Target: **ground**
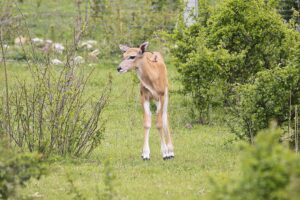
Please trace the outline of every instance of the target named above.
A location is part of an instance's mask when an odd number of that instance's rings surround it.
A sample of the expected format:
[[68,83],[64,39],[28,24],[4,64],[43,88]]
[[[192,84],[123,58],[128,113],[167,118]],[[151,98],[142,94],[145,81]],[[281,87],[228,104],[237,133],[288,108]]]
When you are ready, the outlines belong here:
[[[49,164],[48,174],[39,180],[32,180],[23,188],[19,190],[19,194],[24,197],[30,197],[34,199],[73,199],[75,195],[69,180],[72,180],[74,186],[82,196],[88,199],[97,199],[97,196],[103,196],[105,185],[104,163],[109,161],[112,175],[116,178],[111,181],[116,199],[206,199],[212,186],[211,180],[218,180],[239,173],[238,168],[239,143],[230,141],[234,138],[225,127],[218,126],[186,125],[189,121],[189,109],[184,106],[187,98],[177,92],[180,86],[177,77],[176,68],[168,64],[170,84],[170,94],[169,109],[170,125],[173,135],[173,140],[175,148],[175,159],[163,161],[160,151],[160,144],[158,132],[153,125],[150,134],[151,161],[144,161],[140,158],[143,142],[142,110],[140,106],[138,82],[133,72],[121,75],[117,74],[115,64],[100,64],[85,67],[89,69],[96,67],[87,89],[90,94],[100,91],[102,86],[107,80],[110,73],[113,78],[112,92],[109,105],[106,110],[104,115],[107,120],[107,127],[104,139],[100,147],[95,150],[90,157],[77,159],[73,158],[52,158],[53,162]],[[24,65],[16,63],[9,63],[9,76],[12,80],[17,75],[26,78],[28,73]],[[154,107],[153,108],[153,121],[155,120]],[[0,80],[3,84],[3,75]]]

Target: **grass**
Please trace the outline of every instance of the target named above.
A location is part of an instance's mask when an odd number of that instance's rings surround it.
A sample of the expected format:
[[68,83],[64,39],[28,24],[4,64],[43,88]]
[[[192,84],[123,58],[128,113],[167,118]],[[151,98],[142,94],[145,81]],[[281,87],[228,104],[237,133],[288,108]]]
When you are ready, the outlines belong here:
[[[38,181],[32,180],[23,188],[18,191],[24,197],[36,199],[73,199],[74,197],[69,179],[73,181],[74,187],[87,199],[96,199],[97,195],[102,197],[105,191],[104,176],[104,162],[109,160],[115,180],[111,180],[118,198],[123,199],[205,199],[211,188],[210,178],[219,179],[224,176],[228,177],[238,173],[238,143],[227,144],[233,137],[224,127],[216,126],[203,126],[197,125],[190,129],[185,127],[189,120],[188,109],[183,105],[186,98],[176,92],[180,86],[176,79],[177,71],[172,65],[168,65],[171,87],[169,107],[170,122],[175,148],[175,160],[163,161],[160,151],[160,144],[158,132],[152,125],[150,140],[151,160],[145,162],[140,158],[143,140],[142,112],[139,100],[139,86],[133,73],[118,75],[115,68],[112,64],[103,65],[99,63],[96,68],[87,88],[89,94],[96,92],[106,81],[110,73],[113,78],[113,88],[109,106],[105,112],[105,116],[107,120],[107,130],[102,145],[87,158],[78,159],[66,158],[58,158],[49,164],[49,174]],[[9,63],[9,77],[19,76],[26,79],[28,74],[26,67],[20,64]],[[1,86],[4,78],[1,76]]]

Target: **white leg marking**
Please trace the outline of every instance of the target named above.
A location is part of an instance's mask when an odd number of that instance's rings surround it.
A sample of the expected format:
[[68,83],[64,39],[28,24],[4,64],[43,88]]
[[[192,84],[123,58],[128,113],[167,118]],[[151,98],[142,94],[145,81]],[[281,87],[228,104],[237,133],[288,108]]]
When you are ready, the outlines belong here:
[[149,127],[150,129],[151,125],[151,113],[150,106],[150,102],[146,100],[146,102],[145,100],[143,107],[144,105],[144,109],[145,115],[149,116],[148,117],[148,119],[145,123],[144,126]]
[[145,133],[145,139],[143,148],[142,157],[144,159],[150,159],[150,155],[149,140],[149,136],[150,128],[146,128]]
[[145,132],[144,139],[144,144],[143,148],[142,157],[144,159],[150,159],[150,155],[149,140],[149,135],[151,124],[151,116],[150,103],[149,101],[145,101],[143,105],[144,109],[145,115],[147,115],[146,121],[144,123]]
[[168,157],[174,157],[174,153],[173,146],[170,142],[168,145],[167,143],[168,153]]
[[161,150],[163,158],[165,158],[169,157],[168,149],[166,144],[164,143],[166,142],[161,142]]

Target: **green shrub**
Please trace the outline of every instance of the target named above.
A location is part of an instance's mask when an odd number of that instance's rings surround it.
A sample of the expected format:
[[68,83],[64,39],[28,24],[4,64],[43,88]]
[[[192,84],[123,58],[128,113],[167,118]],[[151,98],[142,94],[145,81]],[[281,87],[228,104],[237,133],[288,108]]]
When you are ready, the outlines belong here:
[[238,83],[245,83],[258,72],[267,69],[273,68],[280,64],[280,65],[284,65],[288,56],[288,50],[283,45],[289,36],[287,24],[286,26],[283,21],[274,8],[266,4],[264,0],[252,0],[248,1],[240,0],[227,0],[219,6],[211,17],[208,22],[207,37],[209,47],[214,50],[221,49],[225,49],[234,58],[227,62],[226,60],[221,63],[223,71],[223,77],[227,83],[233,84]]
[[223,105],[228,106],[229,98],[236,84],[241,84],[250,83],[258,72],[280,66],[286,66],[287,62],[290,58],[291,48],[297,41],[294,39],[295,31],[289,29],[288,25],[284,23],[280,16],[273,7],[261,0],[252,0],[248,1],[240,0],[226,0],[213,10],[209,8],[207,1],[201,1],[199,6],[205,5],[207,9],[200,9],[200,14],[198,20],[194,25],[187,27],[181,22],[176,30],[169,37],[172,43],[171,52],[175,59],[183,86],[183,93],[190,94],[193,99],[195,108],[198,112],[201,118],[203,118],[203,113],[207,113],[209,105]]
[[241,173],[236,177],[228,179],[221,183],[214,182],[214,188],[210,195],[210,199],[215,200],[294,200],[299,199],[300,195],[299,191],[300,171],[300,160],[299,156],[283,146],[278,142],[282,131],[278,130],[268,131],[260,132],[257,137],[254,145],[246,145],[243,150],[242,159]]
[[[285,131],[289,130],[289,136],[293,135],[292,134],[290,121],[294,121],[295,113],[295,106],[300,105],[300,62],[299,58],[300,54],[300,50],[299,45],[292,44],[290,50],[288,64],[288,66],[283,67],[279,66],[272,69],[265,70],[258,73],[251,79],[250,83],[237,85],[234,88],[231,98],[230,107],[227,108],[228,114],[232,117],[228,117],[228,123],[232,129],[232,131],[240,137],[253,138],[259,130],[267,128],[269,121],[273,119],[277,121],[280,126],[285,127]],[[299,40],[299,35],[297,35],[296,40],[290,40],[294,42]]]
[[[286,21],[288,21],[292,19],[293,17],[293,10],[298,11],[299,13],[300,9],[300,2],[297,0],[278,0],[278,8],[279,12]],[[297,21],[299,22],[300,18],[298,17]]]
[[44,156],[55,155],[61,155],[78,156],[87,155],[101,143],[105,129],[105,121],[102,117],[102,113],[108,102],[111,86],[111,78],[106,85],[104,82],[102,92],[97,98],[87,94],[85,90],[86,84],[92,72],[88,74],[80,70],[75,65],[67,64],[60,69],[50,65],[44,67],[40,67],[33,64],[29,66],[31,71],[30,82],[17,81],[14,85],[14,89],[8,87],[8,93],[2,99],[0,117],[1,127],[14,145],[25,151],[42,153]]
[[26,154],[18,152],[13,151],[7,143],[3,141],[3,137],[1,137],[2,140],[0,144],[0,199],[7,199],[16,196],[16,191],[19,186],[24,186],[27,181],[31,178],[35,178],[40,179],[41,175],[45,174],[45,167],[42,163],[42,159],[40,155],[36,154]]
[[293,120],[294,115],[294,111],[292,111],[292,116],[289,116],[290,110],[296,105],[300,105],[300,69],[293,66],[289,66],[284,68],[276,68],[272,70],[266,70],[258,73],[253,84],[245,84],[236,87],[236,93],[233,99],[236,101],[230,109],[234,116],[239,122],[233,120],[231,124],[233,128],[233,131],[249,138],[253,137],[258,131],[267,127],[270,120],[274,119],[282,126],[288,126],[289,120]]

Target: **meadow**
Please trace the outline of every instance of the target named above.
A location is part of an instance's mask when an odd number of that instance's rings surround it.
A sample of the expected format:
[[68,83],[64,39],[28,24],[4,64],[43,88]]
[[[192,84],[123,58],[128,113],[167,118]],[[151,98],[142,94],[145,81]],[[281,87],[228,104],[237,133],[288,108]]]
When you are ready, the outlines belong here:
[[[54,158],[49,167],[48,175],[44,176],[39,180],[31,180],[19,191],[22,196],[37,199],[74,199],[74,194],[71,189],[70,179],[81,194],[87,199],[96,199],[98,193],[103,194],[105,190],[105,170],[104,163],[108,161],[111,168],[113,187],[117,198],[124,199],[204,199],[210,190],[211,179],[217,179],[231,176],[239,173],[238,166],[239,147],[238,142],[230,142],[235,137],[223,126],[209,126],[195,125],[191,127],[187,126],[189,117],[188,108],[183,107],[184,99],[177,91],[180,85],[176,79],[177,73],[173,65],[168,62],[169,79],[171,86],[169,109],[170,122],[175,148],[175,159],[164,161],[161,156],[158,131],[153,125],[150,135],[151,161],[142,161],[141,155],[143,136],[142,113],[139,97],[139,86],[134,73],[119,75],[116,70],[116,65],[110,64],[105,65],[99,64],[85,68],[96,68],[88,84],[88,93],[95,93],[108,78],[110,73],[113,78],[112,91],[109,104],[105,111],[105,118],[107,119],[106,130],[102,144],[88,158]],[[9,75],[13,80],[17,75],[25,78],[29,72],[25,65],[12,63],[9,66]],[[152,121],[156,120],[153,114]],[[3,83],[3,76],[0,81]]]

